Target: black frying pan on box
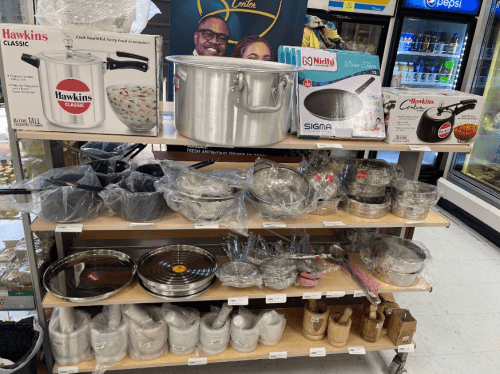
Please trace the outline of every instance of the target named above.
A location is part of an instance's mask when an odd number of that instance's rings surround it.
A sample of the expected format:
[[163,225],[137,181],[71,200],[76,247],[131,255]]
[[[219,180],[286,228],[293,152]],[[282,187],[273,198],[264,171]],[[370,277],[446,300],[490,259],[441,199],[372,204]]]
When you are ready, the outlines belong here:
[[315,116],[326,120],[335,121],[341,121],[349,119],[359,114],[363,108],[363,102],[359,96],[375,79],[374,77],[370,78],[353,92],[339,89],[327,89],[314,91],[307,96],[304,101],[304,105],[309,112]]

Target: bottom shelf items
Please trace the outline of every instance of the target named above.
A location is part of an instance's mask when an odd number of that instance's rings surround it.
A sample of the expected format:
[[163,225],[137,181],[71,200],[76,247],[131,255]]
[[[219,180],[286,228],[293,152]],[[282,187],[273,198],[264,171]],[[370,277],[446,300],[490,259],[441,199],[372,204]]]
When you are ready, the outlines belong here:
[[[367,342],[360,337],[360,328],[362,312],[361,306],[354,306],[353,310],[351,330],[345,346],[340,348],[334,347],[328,343],[327,338],[317,341],[312,341],[305,338],[302,332],[302,325],[304,308],[293,308],[276,310],[280,313],[285,314],[286,324],[281,340],[275,346],[266,346],[259,343],[256,349],[248,353],[241,353],[235,350],[230,346],[221,354],[208,357],[194,353],[187,356],[178,356],[169,352],[154,360],[139,361],[127,356],[117,364],[107,370],[118,370],[181,365],[188,365],[189,359],[198,358],[194,364],[205,363],[204,357],[208,363],[239,361],[261,359],[311,356],[311,349],[325,350],[326,354],[348,353],[350,347],[363,347],[365,351],[393,350],[398,348],[390,339],[387,334],[387,329],[383,328],[381,335],[378,341],[374,343]],[[92,359],[73,366],[78,366],[78,372],[92,372],[96,361]],[[64,367],[56,363],[53,373],[64,372]],[[343,307],[334,306],[329,308],[333,312],[341,311]]]

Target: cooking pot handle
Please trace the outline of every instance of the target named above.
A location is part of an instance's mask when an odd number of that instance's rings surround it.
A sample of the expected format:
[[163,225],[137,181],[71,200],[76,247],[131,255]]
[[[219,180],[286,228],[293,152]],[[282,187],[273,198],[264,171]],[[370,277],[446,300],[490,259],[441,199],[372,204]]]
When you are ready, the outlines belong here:
[[272,113],[276,112],[280,110],[283,104],[284,100],[284,92],[286,88],[292,83],[288,76],[281,77],[278,85],[276,93],[275,106],[250,106],[248,103],[248,84],[244,79],[242,73],[239,73],[238,78],[239,85],[238,88],[241,92],[241,101],[239,98],[237,101],[247,112],[252,113]]
[[35,57],[29,54],[23,53],[21,57],[21,60],[39,69],[40,61],[37,57]]
[[[476,104],[477,103],[469,103],[465,105],[460,107],[456,107],[455,111],[454,109],[454,114],[457,115],[467,110],[471,110],[475,108]],[[468,101],[470,100],[465,100]],[[475,101],[474,99],[473,101]]]
[[119,61],[108,57],[107,60],[107,66],[108,70],[125,69],[134,69],[139,70],[143,72],[147,72],[148,70],[148,63],[139,61]]
[[127,58],[131,58],[140,60],[148,62],[149,60],[149,58],[142,56],[130,53],[118,51],[117,50],[116,54],[118,57]]

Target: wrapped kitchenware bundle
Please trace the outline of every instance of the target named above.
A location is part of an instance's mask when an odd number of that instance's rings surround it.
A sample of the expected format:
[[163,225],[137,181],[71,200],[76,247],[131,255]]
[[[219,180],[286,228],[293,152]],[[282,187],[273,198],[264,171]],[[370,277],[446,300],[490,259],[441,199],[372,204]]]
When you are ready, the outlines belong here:
[[[50,252],[55,241],[51,238],[47,239],[41,239],[35,236],[33,239],[34,243],[36,256],[39,263],[39,268],[42,264],[40,263],[50,260]],[[25,239],[23,238],[18,242],[14,248],[15,255],[17,259],[21,261],[27,259],[27,248]]]
[[128,221],[135,222],[147,222],[162,218],[167,213],[167,208],[164,197],[162,192],[155,190],[154,183],[159,179],[148,175],[134,171],[127,177],[118,183],[109,185],[99,195],[103,200],[106,207],[120,217]]
[[231,324],[229,316],[233,308],[226,303],[225,302],[221,308],[215,307],[211,307],[211,312],[204,315],[200,321],[200,339],[199,346],[202,352],[207,355],[217,355],[223,352],[229,344],[230,338],[230,326]]
[[342,244],[341,247],[345,252],[350,253],[359,253],[361,249],[371,249],[372,247],[373,240],[376,234],[376,229],[358,228],[352,229],[345,229],[344,232],[345,238],[347,242],[346,244]]
[[[102,159],[118,159],[124,156],[128,150],[132,148],[135,144],[123,143],[97,142],[91,141],[91,142],[84,143],[80,149],[87,153],[90,153]],[[96,160],[82,153],[79,155],[80,163],[85,164],[89,163]]]
[[413,286],[421,277],[425,277],[428,281],[428,276],[426,272],[426,266],[431,258],[430,252],[420,243],[413,242],[413,241],[393,236],[380,236],[375,238],[372,250],[364,250],[360,251],[362,260],[366,264],[369,271],[377,278],[392,285],[403,287]]
[[384,217],[390,210],[391,204],[391,198],[389,194],[387,194],[383,197],[366,198],[354,196],[348,196],[345,201],[344,204],[345,209],[348,213],[359,217],[371,219],[376,219]]
[[308,213],[316,209],[319,196],[311,185],[306,177],[294,169],[287,166],[263,159],[258,159],[254,165],[253,182],[253,187],[246,193],[246,197],[257,210],[260,215],[269,219],[275,220],[295,218]]
[[165,176],[155,183],[156,190],[163,192],[168,205],[173,210],[181,213],[190,220],[196,222],[223,222],[229,228],[237,232],[246,233],[246,226],[247,213],[243,198],[245,190],[252,186],[251,170],[217,170],[210,172],[204,172],[198,171],[178,162],[167,161],[162,164]]
[[129,318],[122,315],[121,305],[103,306],[103,312],[99,313],[91,320],[90,325],[91,344],[93,349],[96,362],[95,365],[95,371],[102,373],[106,370],[120,361],[127,356],[128,350]]
[[73,365],[89,359],[92,357],[90,338],[90,314],[84,311],[68,307],[55,309],[50,320],[48,328],[52,354],[59,365]]
[[82,165],[52,169],[31,180],[23,180],[12,185],[13,189],[24,191],[31,191],[31,195],[7,195],[6,199],[10,207],[21,212],[34,214],[47,221],[63,223],[80,222],[92,219],[106,212],[102,199],[98,194],[102,187],[96,174],[90,165]]
[[162,313],[164,318],[168,325],[168,338],[170,351],[176,355],[188,355],[195,352],[200,338],[200,315],[197,310],[190,308],[183,308],[166,303],[162,307]]
[[86,164],[92,167],[96,173],[99,180],[102,186],[105,187],[111,184],[115,184],[120,182],[124,179],[129,176],[132,170],[132,165],[130,162],[118,160],[113,158],[109,159],[94,160],[87,163]]
[[406,179],[398,179],[392,183],[391,193],[392,201],[392,205],[391,212],[398,217],[409,219],[425,219],[429,213],[430,209],[435,205],[441,196],[441,193],[436,186],[417,181],[413,181]]
[[129,337],[130,341],[129,348],[129,354],[133,359],[140,360],[152,360],[162,355],[166,352],[168,345],[168,326],[163,316],[162,309],[157,306],[144,306],[133,304],[122,306],[123,315],[129,318]]
[[262,278],[257,267],[251,263],[245,262],[236,262],[230,261],[220,266],[216,273],[223,286],[239,288],[245,288],[255,286],[262,288]]
[[272,346],[277,344],[281,338],[286,324],[286,320],[284,315],[278,313],[274,310],[265,310],[258,314],[258,324],[260,327],[259,342],[267,346]]
[[287,258],[283,256],[279,256],[265,261],[259,266],[262,274],[262,279],[265,286],[277,290],[283,290],[294,284],[297,277],[297,266],[294,260]]

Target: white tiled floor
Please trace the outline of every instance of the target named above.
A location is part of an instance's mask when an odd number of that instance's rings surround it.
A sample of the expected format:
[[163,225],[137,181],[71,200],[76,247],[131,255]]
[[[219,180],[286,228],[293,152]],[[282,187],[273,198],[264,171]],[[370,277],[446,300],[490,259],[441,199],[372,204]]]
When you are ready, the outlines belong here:
[[[429,272],[435,284],[432,293],[418,293],[396,294],[396,299],[402,307],[409,308],[418,321],[417,332],[414,338],[417,343],[416,351],[409,356],[406,368],[410,374],[500,374],[500,250],[471,229],[458,225],[456,219],[449,228],[416,228],[414,239],[423,242],[431,252],[433,260],[429,266]],[[366,356],[332,355],[322,358],[291,358],[279,361],[266,360],[237,363],[212,364],[207,366],[182,368],[183,374],[244,374],[251,373],[274,374],[322,374],[327,373],[350,374],[386,374],[394,354],[393,350],[382,352],[369,352]],[[165,369],[153,371],[163,373],[171,371]]]

